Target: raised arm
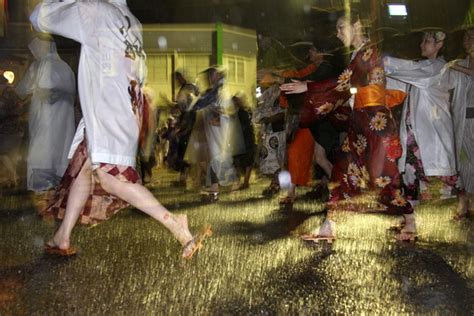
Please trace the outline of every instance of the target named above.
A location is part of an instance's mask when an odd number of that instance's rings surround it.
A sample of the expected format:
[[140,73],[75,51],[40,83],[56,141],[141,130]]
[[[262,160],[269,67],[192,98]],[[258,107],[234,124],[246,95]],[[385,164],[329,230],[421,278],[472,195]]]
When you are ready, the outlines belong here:
[[70,0],[59,1],[57,0],[44,0],[36,6],[30,17],[31,22],[36,31],[54,34],[72,39],[83,44],[90,36],[93,31],[96,24],[96,16],[100,9],[100,2],[78,2]]

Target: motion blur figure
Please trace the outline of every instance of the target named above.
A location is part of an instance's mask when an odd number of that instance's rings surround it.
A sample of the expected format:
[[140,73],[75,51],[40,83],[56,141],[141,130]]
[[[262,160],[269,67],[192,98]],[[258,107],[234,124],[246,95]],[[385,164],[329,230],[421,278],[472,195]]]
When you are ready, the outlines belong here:
[[27,162],[27,189],[36,192],[42,192],[57,186],[67,167],[68,163],[67,157],[74,134],[75,129],[74,112],[74,103],[76,91],[75,75],[71,69],[57,54],[55,42],[45,39],[41,39],[37,37],[29,44],[29,48],[35,59],[16,88],[18,95],[23,98],[31,95],[31,101],[29,109],[29,144]]
[[467,57],[455,63],[451,68],[460,72],[456,82],[453,101],[453,119],[454,119],[457,166],[461,179],[467,194],[465,206],[458,209],[457,219],[462,219],[473,213],[474,207],[474,203],[471,198],[474,193],[474,27],[465,31],[463,40],[463,44]]
[[[317,82],[295,82],[282,85],[281,90],[290,93],[299,93],[308,91],[305,100],[306,113],[314,115],[314,120],[322,118],[341,107],[348,99],[352,108],[352,114],[347,122],[348,134],[337,154],[331,175],[331,181],[336,184],[330,193],[327,216],[322,226],[313,233],[302,237],[305,239],[317,241],[324,240],[332,241],[336,236],[334,213],[344,210],[359,212],[368,212],[367,204],[358,204],[356,197],[367,190],[376,193],[375,209],[386,214],[403,215],[406,224],[396,236],[398,240],[410,241],[416,239],[416,227],[413,209],[406,199],[401,189],[400,176],[396,161],[400,157],[401,149],[397,126],[391,114],[390,105],[399,104],[405,95],[394,91],[386,90],[383,63],[376,47],[363,32],[363,25],[358,12],[347,12],[336,21],[337,38],[348,48],[352,46],[355,49],[349,64],[339,77]],[[351,88],[357,88],[357,93],[352,95]]]
[[3,75],[3,69],[0,74],[0,163],[2,174],[5,178],[0,182],[8,187],[17,187],[19,179],[17,172],[17,166],[21,155],[20,150],[24,136],[25,126],[23,118],[25,110],[24,104],[19,98],[15,92],[13,87]]
[[417,204],[420,198],[420,188],[426,188],[430,177],[439,177],[444,183],[443,195],[449,198],[453,194],[459,197],[459,209],[466,209],[466,203],[465,192],[457,171],[453,121],[450,98],[452,89],[457,89],[455,79],[458,73],[449,70],[444,59],[441,55],[446,35],[443,31],[424,32],[420,46],[421,54],[424,59],[419,61],[404,60],[392,57],[386,57],[384,63],[387,76],[407,85],[403,90],[409,94],[405,103],[400,126],[400,138],[403,149],[402,155],[398,162],[399,169],[403,176],[404,190],[407,198],[413,205]]
[[125,0],[112,0],[108,1],[44,1],[37,5],[30,18],[35,30],[61,35],[81,43],[81,50],[78,85],[83,117],[78,127],[70,154],[71,161],[54,198],[47,209],[41,213],[45,216],[51,216],[64,219],[53,237],[45,246],[46,253],[71,256],[77,251],[71,246],[71,233],[78,219],[81,223],[96,223],[109,218],[119,210],[130,204],[162,223],[184,247],[182,258],[189,258],[199,249],[202,238],[210,234],[210,227],[194,238],[189,231],[186,215],[172,214],[142,185],[135,166],[140,133],[147,105],[142,90],[146,76],[145,55],[142,43],[141,24],[129,10]]

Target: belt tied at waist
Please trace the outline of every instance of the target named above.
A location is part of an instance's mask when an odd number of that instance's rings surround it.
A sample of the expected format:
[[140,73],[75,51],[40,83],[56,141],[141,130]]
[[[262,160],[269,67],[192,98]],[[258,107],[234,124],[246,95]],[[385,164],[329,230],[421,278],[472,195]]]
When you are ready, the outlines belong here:
[[394,90],[386,89],[380,85],[370,85],[366,86],[357,88],[357,92],[355,95],[354,109],[360,109],[365,107],[376,106],[383,106],[385,105],[390,108],[400,104],[403,102],[407,94],[398,90]]

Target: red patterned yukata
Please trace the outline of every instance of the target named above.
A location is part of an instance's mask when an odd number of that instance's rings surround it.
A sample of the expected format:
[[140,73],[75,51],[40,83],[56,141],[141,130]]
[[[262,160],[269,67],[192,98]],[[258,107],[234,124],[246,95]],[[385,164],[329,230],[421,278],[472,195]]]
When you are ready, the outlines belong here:
[[377,211],[381,211],[392,214],[409,214],[414,212],[411,206],[407,201],[401,189],[401,179],[396,161],[401,155],[401,149],[397,124],[393,118],[389,106],[399,104],[403,101],[404,94],[385,90],[385,75],[382,61],[375,46],[367,43],[355,52],[349,65],[337,79],[332,79],[321,82],[308,83],[308,92],[306,97],[302,120],[309,121],[316,120],[331,112],[335,115],[347,115],[347,112],[341,113],[334,112],[340,108],[345,109],[343,105],[351,97],[350,88],[358,88],[354,96],[354,105],[347,124],[348,134],[337,154],[331,181],[336,185],[331,191],[329,204],[332,209],[336,208],[340,201],[346,200],[351,202],[344,205],[345,210],[357,211],[361,212],[372,210],[367,207],[367,203],[361,205],[357,204],[354,198],[365,191],[371,191],[377,194],[377,203],[373,208]]

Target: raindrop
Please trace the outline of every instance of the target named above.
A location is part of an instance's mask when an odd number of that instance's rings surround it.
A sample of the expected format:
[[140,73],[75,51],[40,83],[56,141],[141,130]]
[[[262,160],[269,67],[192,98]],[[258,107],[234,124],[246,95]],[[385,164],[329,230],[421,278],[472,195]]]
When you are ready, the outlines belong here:
[[238,43],[234,43],[236,42],[232,43],[232,48],[233,50],[237,50],[238,48]]
[[159,36],[161,37],[158,37],[158,47],[161,49],[166,49],[167,47],[167,38],[163,36]]
[[303,10],[305,14],[309,14],[311,11],[311,6],[309,4],[305,4],[307,5],[304,5]]

